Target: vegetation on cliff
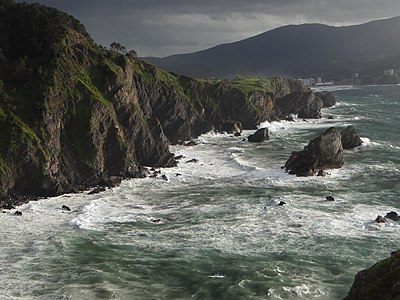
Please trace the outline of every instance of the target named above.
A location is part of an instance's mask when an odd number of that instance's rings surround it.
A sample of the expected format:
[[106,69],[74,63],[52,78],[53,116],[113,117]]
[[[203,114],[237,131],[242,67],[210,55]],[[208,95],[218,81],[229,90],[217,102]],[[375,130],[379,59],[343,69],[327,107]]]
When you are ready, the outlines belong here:
[[[290,107],[283,110],[276,105],[284,96],[289,103],[291,94],[314,94],[295,80],[279,78],[264,79],[245,77],[228,80],[200,80],[163,71],[131,55],[109,50],[94,43],[78,20],[57,10],[36,4],[30,5],[7,0],[0,3],[0,122],[1,129],[0,148],[0,206],[22,199],[56,195],[97,185],[112,185],[126,177],[141,176],[142,166],[170,166],[176,163],[168,148],[169,144],[195,137],[214,128],[219,129],[225,120],[234,120],[242,123],[244,128],[255,128],[259,122],[276,119],[288,113],[296,113]],[[296,101],[296,107],[302,107],[303,111],[320,110],[319,106],[310,106],[310,96],[306,101]]]

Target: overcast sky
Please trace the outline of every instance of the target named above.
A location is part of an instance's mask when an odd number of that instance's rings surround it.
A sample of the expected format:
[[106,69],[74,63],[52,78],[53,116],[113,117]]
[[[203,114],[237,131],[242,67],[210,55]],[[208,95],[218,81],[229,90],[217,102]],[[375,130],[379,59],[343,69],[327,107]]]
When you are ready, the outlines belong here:
[[29,2],[37,2],[58,8],[72,15],[80,20],[97,43],[107,46],[116,41],[126,46],[128,50],[135,49],[140,56],[165,56],[173,54],[191,52],[208,48],[218,44],[240,40],[286,24],[313,23],[320,23],[338,25],[359,24],[370,20],[390,17],[400,15],[400,0],[38,0]]

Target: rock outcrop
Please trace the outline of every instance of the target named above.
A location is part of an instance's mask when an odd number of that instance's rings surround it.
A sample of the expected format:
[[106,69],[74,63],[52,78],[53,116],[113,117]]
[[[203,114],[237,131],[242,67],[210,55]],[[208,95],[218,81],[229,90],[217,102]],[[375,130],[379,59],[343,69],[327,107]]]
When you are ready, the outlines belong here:
[[[297,81],[278,77],[269,79],[249,78],[238,78],[231,80],[199,80],[163,71],[152,65],[115,51],[110,51],[94,43],[80,22],[65,13],[39,5],[2,1],[0,5],[0,118],[0,206],[9,207],[27,199],[57,195],[98,186],[113,186],[125,178],[145,176],[142,166],[166,167],[177,164],[173,155],[169,150],[169,145],[191,139],[213,129],[221,128],[226,120],[233,120],[247,129],[255,129],[260,122],[278,119],[288,114],[298,114],[305,117],[319,117],[322,101],[309,89]],[[34,27],[28,24],[41,24]]]
[[262,128],[258,130],[253,134],[248,137],[248,141],[254,143],[259,142],[257,143],[269,140],[269,133],[268,128]]
[[331,92],[326,91],[322,92],[316,92],[315,94],[320,100],[321,98],[323,108],[326,108],[334,106],[336,103],[336,99],[333,93]]
[[313,140],[301,151],[293,152],[285,164],[285,170],[289,172],[289,174],[295,174],[298,176],[313,176],[318,170],[323,169],[339,168],[343,166],[343,148],[341,142],[341,138],[340,134],[333,126],[320,136]]
[[379,262],[369,268],[358,273],[355,277],[354,282],[348,294],[343,300],[376,300],[374,299],[389,300],[400,299],[400,251],[393,252],[390,257]]
[[344,149],[351,149],[360,146],[362,143],[360,136],[358,134],[356,129],[352,126],[349,126],[341,132],[341,136],[342,144]]

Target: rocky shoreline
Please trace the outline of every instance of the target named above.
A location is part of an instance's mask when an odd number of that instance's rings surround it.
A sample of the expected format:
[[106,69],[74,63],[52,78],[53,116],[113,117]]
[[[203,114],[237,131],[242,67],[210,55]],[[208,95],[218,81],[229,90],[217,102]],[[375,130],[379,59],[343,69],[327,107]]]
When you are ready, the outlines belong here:
[[[263,121],[284,119],[290,114],[296,114],[304,118],[319,118],[323,107],[334,104],[334,97],[328,93],[315,93],[297,81],[283,78],[258,79],[240,78],[233,80],[201,80],[166,72],[133,57],[103,48],[94,43],[79,21],[61,12],[42,6],[35,6],[35,13],[29,13],[31,6],[10,1],[3,4],[0,16],[12,30],[0,33],[6,37],[0,41],[5,71],[0,72],[0,93],[4,100],[0,106],[0,125],[2,129],[2,139],[0,150],[0,207],[13,206],[28,200],[74,192],[94,187],[111,187],[128,178],[145,176],[143,166],[154,167],[167,167],[176,165],[176,159],[169,149],[169,145],[187,141],[211,130],[224,131],[228,125],[238,134],[244,129],[256,129],[256,125]],[[10,74],[8,70],[23,58],[24,63],[22,71]],[[21,30],[30,33],[24,44],[16,43]],[[41,30],[24,26],[42,20],[46,15]],[[46,43],[37,42],[48,36]]]

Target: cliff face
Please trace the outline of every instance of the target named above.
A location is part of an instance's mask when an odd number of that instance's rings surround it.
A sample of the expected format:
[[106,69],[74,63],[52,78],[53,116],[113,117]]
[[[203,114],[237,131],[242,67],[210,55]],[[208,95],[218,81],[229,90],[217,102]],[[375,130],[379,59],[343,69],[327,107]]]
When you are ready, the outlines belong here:
[[390,257],[377,263],[368,269],[362,271],[357,274],[354,282],[347,296],[344,300],[372,300],[376,299],[389,300],[400,299],[400,251],[392,253],[391,257]]
[[[80,23],[73,18],[56,10],[37,5],[17,4],[11,1],[2,1],[0,7],[0,206],[39,196],[50,196],[98,185],[113,185],[127,177],[143,176],[143,166],[171,166],[175,164],[174,156],[168,150],[169,144],[195,137],[212,129],[219,129],[224,121],[233,120],[241,122],[244,128],[254,128],[260,122],[270,119],[277,119],[288,113],[297,113],[298,105],[290,106],[291,98],[304,97],[312,100],[303,102],[306,108],[305,118],[318,116],[319,106],[312,101],[313,93],[296,81],[279,78],[265,79],[239,78],[229,81],[199,80],[166,72],[146,63],[95,45]],[[282,110],[276,105],[283,97],[289,108]]]

